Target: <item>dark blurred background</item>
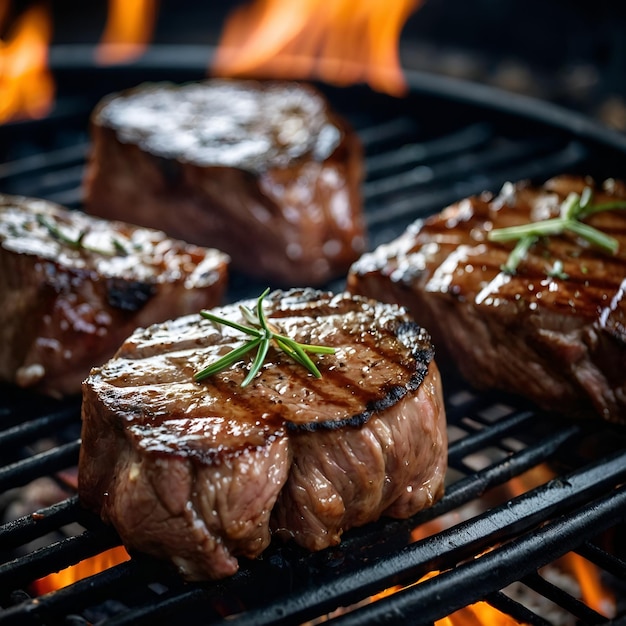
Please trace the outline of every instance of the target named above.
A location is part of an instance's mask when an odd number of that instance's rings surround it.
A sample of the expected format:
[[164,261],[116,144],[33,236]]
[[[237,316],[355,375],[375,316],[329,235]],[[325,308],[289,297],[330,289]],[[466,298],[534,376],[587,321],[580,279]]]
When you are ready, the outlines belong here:
[[[626,3],[615,0],[472,0],[425,0],[408,20],[403,30],[400,46],[402,63],[405,67],[459,77],[546,99],[585,113],[614,128],[626,132]],[[179,0],[161,0],[158,4],[158,12],[153,39],[153,43],[216,45],[225,21],[235,7],[250,2]],[[107,7],[106,1],[49,0],[54,20],[53,44],[97,43],[106,21]],[[30,2],[16,1],[11,4],[11,11],[17,13]]]

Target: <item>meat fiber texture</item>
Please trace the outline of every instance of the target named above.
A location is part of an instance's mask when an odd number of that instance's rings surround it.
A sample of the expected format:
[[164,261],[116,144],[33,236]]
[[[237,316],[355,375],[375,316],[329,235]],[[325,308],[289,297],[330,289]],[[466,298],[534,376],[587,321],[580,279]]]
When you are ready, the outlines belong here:
[[451,358],[465,378],[479,388],[497,388],[525,396],[544,408],[575,417],[598,417],[622,424],[626,422],[626,211],[618,210],[597,213],[585,221],[619,240],[619,251],[612,256],[569,234],[545,238],[534,244],[513,276],[501,270],[514,244],[488,241],[488,230],[556,217],[562,202],[572,192],[580,194],[587,185],[594,189],[594,204],[626,199],[626,185],[611,179],[600,185],[582,177],[560,176],[538,187],[526,183],[506,184],[498,195],[487,194],[462,200],[434,216],[414,223],[396,240],[365,255],[349,270],[348,290],[409,307],[418,322],[428,327],[439,355]]
[[[323,377],[318,379],[277,349],[270,348],[265,364],[248,387],[240,386],[251,364],[246,358],[202,382],[194,382],[192,374],[242,342],[241,332],[192,315],[134,332],[112,360],[92,372],[84,385],[82,445],[79,468],[80,500],[114,526],[127,546],[171,561],[186,579],[215,579],[231,575],[238,570],[238,557],[255,558],[267,547],[273,534],[315,551],[338,544],[344,531],[384,516],[407,518],[441,498],[447,462],[447,436],[440,380],[427,332],[415,324],[403,309],[352,296],[304,289],[271,293],[266,300],[267,321],[297,341],[333,346],[336,354],[313,355]],[[213,312],[245,324],[237,305],[229,305]]]
[[169,235],[227,251],[232,259],[232,268],[268,283],[283,286],[323,285],[336,276],[344,276],[352,262],[365,250],[365,233],[360,186],[363,174],[363,156],[359,138],[343,119],[333,112],[319,91],[307,85],[290,82],[216,80],[178,85],[166,83],[148,84],[104,98],[93,113],[91,127],[93,145],[85,179],[86,211],[108,218],[124,219],[166,231]]
[[122,342],[135,328],[216,305],[221,301],[227,280],[228,258],[224,253],[167,238],[164,233],[119,222],[109,222],[41,200],[0,194],[0,293],[3,301],[0,310],[0,379],[53,396],[80,394],[82,382],[93,366],[102,363],[112,356]]

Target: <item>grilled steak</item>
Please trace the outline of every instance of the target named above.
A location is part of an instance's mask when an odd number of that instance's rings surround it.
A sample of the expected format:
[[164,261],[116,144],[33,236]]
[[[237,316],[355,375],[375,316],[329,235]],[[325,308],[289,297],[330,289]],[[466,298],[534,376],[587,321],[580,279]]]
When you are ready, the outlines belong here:
[[161,229],[174,237],[224,250],[231,256],[234,268],[279,285],[322,285],[334,276],[344,275],[365,248],[361,208],[362,150],[355,132],[329,108],[323,96],[311,87],[294,83],[215,80],[178,86],[160,83],[142,86],[104,99],[92,116],[93,147],[85,182],[87,211],[110,219],[131,219],[135,223]]
[[[336,354],[315,356],[322,376],[318,380],[280,351],[271,348],[266,363],[247,387],[239,386],[251,365],[248,358],[198,384],[191,379],[196,371],[241,343],[242,333],[191,315],[134,332],[110,362],[94,370],[84,384],[82,442],[79,469],[79,491],[82,502],[113,524],[127,546],[171,560],[187,579],[219,578],[233,574],[238,568],[237,556],[254,558],[268,546],[272,531],[314,551],[338,543],[343,531],[385,515],[408,517],[441,497],[447,458],[445,419],[440,382],[428,334],[414,323],[403,309],[357,297],[305,289],[270,293],[265,311],[269,322],[297,341],[335,346]],[[237,305],[229,305],[214,312],[245,324]]]
[[135,328],[218,304],[225,288],[228,257],[223,253],[168,239],[163,233],[118,222],[109,222],[41,200],[0,195],[0,292],[3,298],[0,313],[0,379],[56,396],[78,393],[91,367],[110,358],[120,344]]
[[585,221],[619,240],[619,251],[613,256],[600,251],[574,235],[566,233],[537,240],[513,275],[501,270],[514,244],[488,241],[487,230],[538,221],[557,216],[563,201],[572,191],[581,195],[586,185],[594,188],[593,204],[626,199],[626,185],[610,180],[600,187],[584,178],[561,176],[538,188],[527,184],[505,185],[498,196],[488,194],[459,201],[439,214],[413,224],[399,239],[363,256],[349,271],[348,290],[409,307],[419,323],[427,326],[439,351],[448,353],[468,380],[480,388],[498,388],[527,396],[542,407],[574,416],[600,416],[609,421],[626,423],[626,211],[601,211]]

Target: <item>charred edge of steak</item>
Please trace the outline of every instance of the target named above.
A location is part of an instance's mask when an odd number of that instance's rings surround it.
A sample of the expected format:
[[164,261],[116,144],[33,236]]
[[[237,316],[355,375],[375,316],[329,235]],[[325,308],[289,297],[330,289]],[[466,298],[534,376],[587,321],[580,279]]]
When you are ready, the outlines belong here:
[[[329,420],[320,422],[296,423],[286,421],[287,430],[294,432],[325,430],[338,430],[345,427],[359,427],[366,423],[373,416],[395,405],[410,392],[416,391],[423,382],[428,372],[429,366],[435,355],[433,347],[425,349],[419,349],[411,353],[416,363],[416,370],[405,386],[396,385],[389,387],[383,397],[373,402],[369,402],[366,409],[362,412],[341,420]],[[402,336],[414,336],[423,332],[422,327],[413,322],[403,322],[397,329],[398,340],[402,341]]]
[[109,278],[107,281],[107,300],[110,306],[121,310],[133,312],[142,309],[149,300],[157,293],[157,289],[154,284],[138,281],[129,281],[119,278]]

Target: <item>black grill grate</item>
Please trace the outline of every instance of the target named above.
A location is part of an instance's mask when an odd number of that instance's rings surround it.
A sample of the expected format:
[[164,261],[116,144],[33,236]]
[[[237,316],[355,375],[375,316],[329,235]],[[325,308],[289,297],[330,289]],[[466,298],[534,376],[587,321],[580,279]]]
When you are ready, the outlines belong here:
[[[625,618],[626,549],[622,538],[626,513],[626,431],[605,423],[576,423],[540,412],[519,398],[472,391],[452,372],[444,372],[450,443],[447,491],[440,503],[408,520],[384,520],[346,533],[341,546],[311,555],[292,545],[272,545],[259,560],[245,564],[235,577],[214,583],[186,584],[166,565],[141,555],[57,591],[34,598],[32,581],[120,543],[114,532],[79,505],[76,495],[0,526],[0,623],[120,624],[169,623],[174,619],[205,623],[254,624],[297,624],[326,617],[334,624],[393,623],[428,624],[480,599],[525,623],[541,625],[558,622],[521,603],[508,587],[524,588],[552,601],[577,624],[616,624],[543,576],[541,568],[573,550],[597,566],[617,599],[617,617]],[[398,101],[360,87],[327,90],[336,107],[349,115],[367,150],[366,211],[372,247],[397,236],[408,223],[465,195],[496,188],[508,180],[547,177],[565,171],[607,176],[618,174],[626,162],[626,145],[579,119],[525,102],[519,110],[496,92],[479,99],[464,86],[413,76],[411,95]],[[2,503],[34,480],[47,476],[68,489],[65,475],[77,462],[79,446],[79,399],[57,402],[3,386],[0,404],[0,492],[4,492]],[[18,144],[6,148],[7,160],[0,168],[0,188],[3,192],[45,197],[74,207],[80,207],[80,183],[89,141],[85,132],[89,106],[51,126],[48,121],[22,124],[4,131]],[[504,490],[508,480],[548,464],[555,477],[518,496]],[[259,287],[242,276],[233,276],[228,299],[258,295]],[[447,524],[423,539],[412,533],[442,520]],[[371,603],[367,599],[397,584],[405,589]],[[421,577],[433,571],[442,572],[415,585]],[[42,127],[46,146],[36,145]],[[340,290],[342,280],[329,286]],[[347,614],[336,609],[354,607]]]

